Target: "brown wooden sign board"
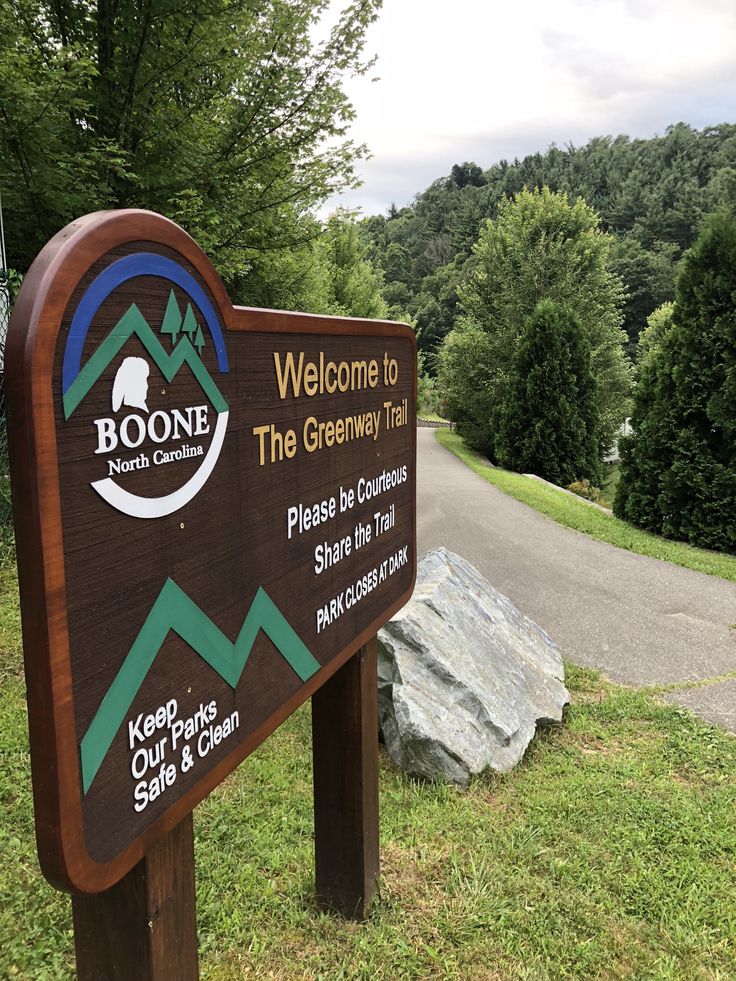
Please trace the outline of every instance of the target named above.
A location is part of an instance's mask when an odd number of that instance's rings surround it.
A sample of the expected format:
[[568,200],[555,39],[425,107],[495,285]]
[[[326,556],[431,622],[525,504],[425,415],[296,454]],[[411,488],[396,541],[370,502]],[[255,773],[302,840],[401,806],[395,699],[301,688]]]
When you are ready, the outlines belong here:
[[180,228],[152,212],[126,211],[93,214],[66,227],[44,249],[26,277],[8,332],[6,363],[12,473],[26,666],[37,835],[42,871],[59,888],[97,893],[118,881],[241,761],[346,662],[411,595],[415,576],[416,345],[412,331],[404,325],[234,307],[208,258]]

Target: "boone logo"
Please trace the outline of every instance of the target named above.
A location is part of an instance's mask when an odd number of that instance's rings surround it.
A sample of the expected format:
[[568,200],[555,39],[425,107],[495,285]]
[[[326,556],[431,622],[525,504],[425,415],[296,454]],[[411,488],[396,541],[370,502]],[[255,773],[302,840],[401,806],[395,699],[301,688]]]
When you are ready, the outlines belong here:
[[[99,462],[99,476],[90,485],[109,504],[124,514],[145,519],[162,517],[180,509],[201,490],[214,469],[224,441],[229,415],[227,404],[200,356],[209,343],[214,345],[219,372],[228,372],[222,331],[209,301],[195,280],[177,264],[162,256],[139,254],[114,262],[93,282],[76,310],[65,349],[62,381],[64,418],[70,419],[93,389],[103,384],[109,387],[103,403],[108,410],[92,420],[90,427],[90,452]],[[96,312],[111,292],[125,280],[147,275],[160,276],[164,270],[169,281],[183,289],[203,315],[198,320],[191,302],[180,308],[174,289],[170,289],[163,318],[154,330],[134,302],[81,367],[82,348]],[[186,364],[202,397],[189,396],[183,405],[170,406],[168,399],[158,408],[151,398],[166,394]],[[133,491],[124,475],[166,467],[165,493],[150,497]],[[168,383],[161,389],[156,379]],[[191,393],[191,377],[186,389]]]

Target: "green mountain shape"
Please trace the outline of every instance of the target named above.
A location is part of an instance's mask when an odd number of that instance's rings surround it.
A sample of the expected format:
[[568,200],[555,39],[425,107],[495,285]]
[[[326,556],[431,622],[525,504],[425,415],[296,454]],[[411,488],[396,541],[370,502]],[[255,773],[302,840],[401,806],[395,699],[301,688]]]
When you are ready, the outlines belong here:
[[132,304],[127,311],[86,363],[75,380],[63,396],[63,404],[65,419],[70,417],[129,339],[136,335],[167,381],[171,383],[184,363],[188,364],[217,413],[228,411],[228,405],[188,338],[182,338],[170,354],[164,348],[136,305]]
[[235,690],[239,682],[258,634],[261,629],[303,682],[320,670],[320,665],[265,591],[259,587],[234,644],[229,640],[210,619],[173,580],[167,578],[137,637],[101,703],[80,745],[83,791],[88,791],[133,701],[155,660],[170,630],[175,632]]

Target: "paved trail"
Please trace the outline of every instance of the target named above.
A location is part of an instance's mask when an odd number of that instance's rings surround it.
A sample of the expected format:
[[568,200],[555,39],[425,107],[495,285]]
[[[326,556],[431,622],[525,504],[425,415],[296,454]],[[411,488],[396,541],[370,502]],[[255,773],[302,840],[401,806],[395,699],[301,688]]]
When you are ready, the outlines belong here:
[[[485,482],[435,441],[433,429],[418,428],[418,554],[441,544],[470,560],[495,586],[549,633],[567,657],[579,664],[599,668],[611,679],[638,685],[700,681],[736,671],[736,603],[736,584],[621,550],[561,526]],[[667,697],[690,708],[704,718],[736,731],[736,678],[697,689],[682,688]]]

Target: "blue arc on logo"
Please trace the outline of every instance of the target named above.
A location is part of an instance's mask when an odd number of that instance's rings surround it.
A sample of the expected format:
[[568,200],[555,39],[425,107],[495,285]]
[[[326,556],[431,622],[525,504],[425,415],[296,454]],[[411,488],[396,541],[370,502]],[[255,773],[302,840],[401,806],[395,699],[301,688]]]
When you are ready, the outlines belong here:
[[96,277],[85,293],[78,306],[72,321],[63,359],[62,372],[62,389],[65,394],[80,372],[83,347],[93,318],[104,301],[116,287],[133,278],[144,276],[155,276],[169,281],[181,287],[196,304],[202,313],[213,340],[220,372],[229,372],[228,361],[222,331],[211,303],[195,279],[172,259],[153,253],[138,253],[117,260]]

